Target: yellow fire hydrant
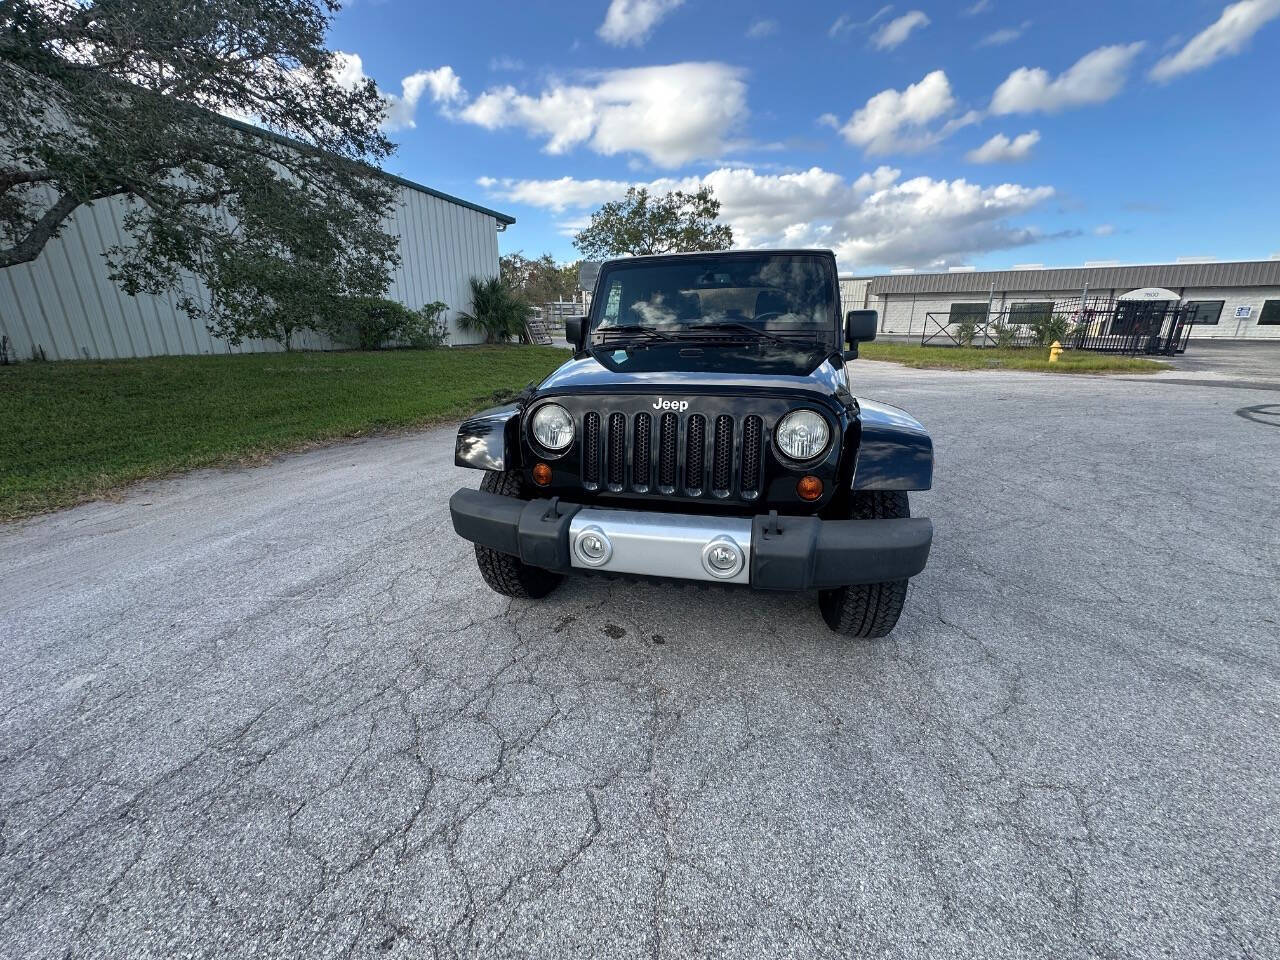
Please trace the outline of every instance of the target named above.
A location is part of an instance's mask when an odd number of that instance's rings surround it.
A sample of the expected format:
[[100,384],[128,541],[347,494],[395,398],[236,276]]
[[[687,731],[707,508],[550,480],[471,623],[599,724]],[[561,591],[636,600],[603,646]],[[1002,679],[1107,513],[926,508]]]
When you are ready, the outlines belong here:
[[1054,363],[1058,362],[1060,357],[1063,352],[1063,348],[1060,342],[1055,340],[1050,346],[1049,362]]

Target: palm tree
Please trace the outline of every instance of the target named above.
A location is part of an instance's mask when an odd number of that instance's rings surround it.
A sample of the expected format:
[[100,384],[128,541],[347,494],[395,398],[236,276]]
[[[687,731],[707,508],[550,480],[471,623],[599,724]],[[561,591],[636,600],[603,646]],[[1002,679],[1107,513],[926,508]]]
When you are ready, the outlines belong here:
[[532,309],[517,291],[497,276],[483,278],[473,276],[470,280],[472,296],[472,312],[460,311],[457,318],[459,327],[464,330],[476,330],[484,332],[486,343],[508,342],[512,337],[520,336]]

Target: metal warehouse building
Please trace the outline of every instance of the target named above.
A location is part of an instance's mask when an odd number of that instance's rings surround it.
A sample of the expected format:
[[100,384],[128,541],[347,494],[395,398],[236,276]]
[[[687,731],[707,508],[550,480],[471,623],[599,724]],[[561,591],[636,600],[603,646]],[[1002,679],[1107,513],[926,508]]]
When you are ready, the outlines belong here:
[[946,273],[900,273],[870,277],[841,277],[844,309],[873,308],[880,312],[882,333],[917,336],[960,319],[1030,316],[1042,312],[1053,312],[1057,303],[1086,300],[1113,304],[1138,290],[1148,297],[1162,297],[1190,312],[1192,338],[1280,339],[1280,259],[1257,261],[1177,263],[1123,266],[1088,266],[1062,269],[1020,268],[1003,271],[958,271]]
[[[41,354],[48,359],[114,358],[152,355],[271,351],[283,349],[273,341],[245,340],[238,348],[216,338],[177,308],[175,296],[125,295],[110,279],[103,252],[130,239],[122,224],[128,203],[121,197],[80,207],[34,262],[0,270],[0,335],[8,338],[8,354],[22,361]],[[469,277],[497,275],[499,264],[497,233],[516,221],[510,216],[388,174],[382,174],[398,186],[398,198],[385,230],[397,237],[401,263],[393,271],[388,296],[413,309],[438,300],[447,304],[451,343],[475,342],[484,336],[457,330],[457,312],[470,309]],[[294,340],[298,349],[328,349],[334,345],[320,334],[302,333]],[[192,289],[200,296],[203,288],[192,279]]]

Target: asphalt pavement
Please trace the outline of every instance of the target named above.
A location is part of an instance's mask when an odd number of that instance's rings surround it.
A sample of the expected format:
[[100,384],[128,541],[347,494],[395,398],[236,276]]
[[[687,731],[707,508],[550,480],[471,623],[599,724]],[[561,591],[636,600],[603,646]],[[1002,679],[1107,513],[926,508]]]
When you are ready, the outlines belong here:
[[934,552],[891,639],[858,643],[829,634],[811,597],[574,580],[541,603],[513,602],[489,593],[447,518],[448,494],[480,477],[452,466],[452,428],[331,446],[246,470],[201,472],[0,530],[0,955],[7,957],[924,957],[1278,957],[1280,940],[1280,398],[1248,381],[1186,382],[926,371],[860,362],[857,392],[907,407],[935,434],[936,488],[912,500],[937,525]]

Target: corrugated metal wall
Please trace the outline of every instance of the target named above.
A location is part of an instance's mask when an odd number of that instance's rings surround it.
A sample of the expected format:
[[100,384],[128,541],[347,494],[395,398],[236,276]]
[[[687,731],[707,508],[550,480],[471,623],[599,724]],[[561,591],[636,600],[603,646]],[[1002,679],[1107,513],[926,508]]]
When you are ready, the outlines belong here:
[[868,299],[869,278],[840,277],[839,282],[842,317],[852,310],[868,308],[870,306]]
[[[173,295],[131,297],[121,292],[109,278],[103,253],[112,246],[130,242],[122,221],[127,208],[123,199],[111,199],[80,208],[35,262],[0,270],[0,335],[8,336],[13,354],[23,360],[42,348],[47,359],[110,358],[151,355],[270,351],[282,349],[272,341],[246,341],[234,349],[178,310]],[[403,185],[388,230],[399,237],[402,263],[396,268],[388,295],[413,309],[437,300],[447,303],[452,343],[470,343],[483,337],[457,331],[456,313],[470,308],[469,277],[496,275],[498,268],[497,220],[491,215]],[[333,345],[320,335],[304,334],[294,339],[298,349],[327,349]],[[200,297],[204,289],[192,279],[190,288]]]
[[[1280,326],[1258,323],[1265,303],[1270,300],[1280,300],[1280,287],[1259,287],[1215,287],[1174,289],[1183,294],[1183,301],[1223,301],[1223,306],[1218,324],[1192,325],[1190,335],[1193,339],[1221,338],[1233,339],[1280,340]],[[880,311],[882,333],[919,337],[927,326],[932,333],[938,329],[928,321],[929,313],[945,318],[953,303],[987,303],[991,294],[900,294],[876,295],[872,286],[870,306]],[[1081,296],[1080,288],[1036,291],[997,292],[992,303],[997,314],[1016,302],[1052,301],[1060,303]],[[1128,292],[1125,288],[1095,288],[1094,293],[1104,299]],[[1248,307],[1248,316],[1240,319],[1235,316],[1238,307]]]
[[1150,286],[1174,289],[1185,286],[1206,287],[1280,286],[1280,258],[1262,261],[1209,262],[1075,268],[882,275],[871,278],[871,296],[899,295],[968,294],[987,293],[994,285],[995,291],[1026,292],[1061,289],[1080,290],[1087,284],[1092,289],[1132,289]]

